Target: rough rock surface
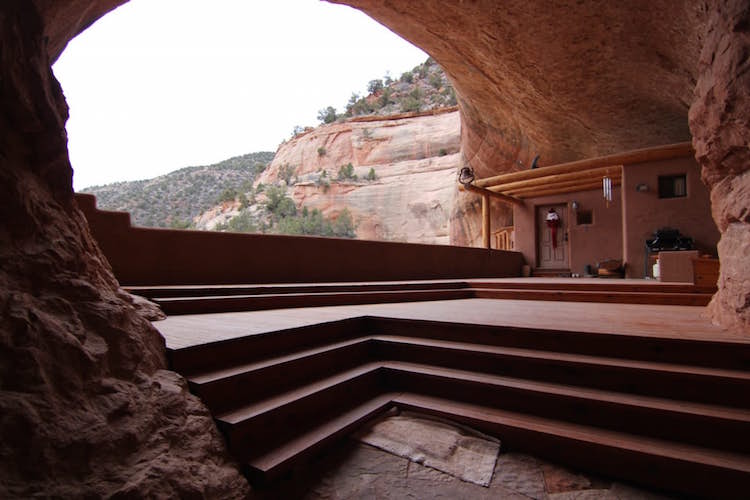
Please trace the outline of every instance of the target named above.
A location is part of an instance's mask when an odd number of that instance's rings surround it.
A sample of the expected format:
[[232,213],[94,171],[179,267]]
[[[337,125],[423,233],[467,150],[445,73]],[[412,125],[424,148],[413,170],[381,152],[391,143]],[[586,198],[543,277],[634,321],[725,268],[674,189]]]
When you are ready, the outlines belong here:
[[[457,192],[455,179],[460,160],[460,124],[457,110],[411,117],[356,120],[320,126],[281,145],[272,163],[256,182],[278,182],[280,170],[288,167],[294,170],[291,193],[297,205],[321,210],[325,216],[333,217],[345,207],[349,209],[357,226],[356,238],[438,244],[449,244],[449,215]],[[358,180],[335,181],[340,167],[351,162]],[[371,168],[378,178],[373,181],[365,180]],[[323,187],[321,180],[330,183],[329,187]]]
[[226,455],[222,440],[203,404],[187,392],[183,379],[165,369],[164,340],[121,290],[74,202],[64,126],[68,111],[61,90],[50,69],[50,55],[43,41],[41,21],[32,2],[9,0],[0,4],[0,209],[0,431],[0,498],[40,496],[65,498],[132,497],[171,498],[209,496],[242,497],[250,493],[246,482]]
[[711,190],[712,214],[722,234],[718,247],[721,268],[718,291],[709,307],[714,319],[723,325],[750,330],[750,148],[750,117],[747,112],[750,107],[750,61],[747,56],[750,49],[750,5],[747,1],[731,0],[714,0],[709,3],[709,17],[707,34],[700,60],[700,76],[696,89],[696,98],[690,109],[690,123],[697,160],[702,167],[703,179]]

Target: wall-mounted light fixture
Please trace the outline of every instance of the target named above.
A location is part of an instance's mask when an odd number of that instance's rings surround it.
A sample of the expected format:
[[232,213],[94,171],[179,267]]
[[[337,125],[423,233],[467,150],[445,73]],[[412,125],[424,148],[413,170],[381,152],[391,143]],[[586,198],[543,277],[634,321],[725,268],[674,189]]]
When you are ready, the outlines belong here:
[[571,208],[575,211],[577,211],[579,208],[579,203],[575,200],[571,202]]
[[636,191],[639,192],[645,192],[649,191],[649,187],[648,184],[644,183],[640,183],[636,185]]

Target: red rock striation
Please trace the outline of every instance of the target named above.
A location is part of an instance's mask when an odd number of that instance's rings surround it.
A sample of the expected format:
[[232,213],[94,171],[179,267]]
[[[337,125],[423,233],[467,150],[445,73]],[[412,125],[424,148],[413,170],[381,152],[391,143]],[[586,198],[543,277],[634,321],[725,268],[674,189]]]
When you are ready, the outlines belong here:
[[39,496],[69,498],[120,496],[166,498],[211,496],[242,497],[249,493],[247,484],[225,454],[223,443],[204,405],[188,392],[184,379],[165,369],[164,340],[139,311],[149,311],[141,302],[122,292],[107,263],[91,237],[85,219],[74,203],[64,127],[68,111],[60,88],[52,74],[41,22],[32,2],[9,0],[0,4],[0,209],[0,431],[0,498]]
[[[325,216],[336,217],[345,207],[349,210],[357,226],[356,235],[360,239],[400,241],[415,243],[449,244],[449,217],[455,193],[455,181],[460,159],[460,122],[457,110],[446,110],[406,116],[370,117],[320,126],[281,145],[273,161],[259,178],[258,183],[278,182],[280,170],[288,168],[293,170],[290,193],[297,205],[320,210]],[[336,181],[339,167],[352,163],[357,180]],[[366,180],[371,168],[376,180]]]

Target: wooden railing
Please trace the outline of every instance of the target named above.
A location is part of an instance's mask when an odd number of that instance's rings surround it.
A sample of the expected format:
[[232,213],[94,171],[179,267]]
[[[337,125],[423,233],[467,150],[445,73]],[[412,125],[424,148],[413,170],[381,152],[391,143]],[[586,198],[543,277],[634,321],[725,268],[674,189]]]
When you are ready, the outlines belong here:
[[495,250],[514,250],[514,226],[507,226],[497,230],[493,232],[495,243]]

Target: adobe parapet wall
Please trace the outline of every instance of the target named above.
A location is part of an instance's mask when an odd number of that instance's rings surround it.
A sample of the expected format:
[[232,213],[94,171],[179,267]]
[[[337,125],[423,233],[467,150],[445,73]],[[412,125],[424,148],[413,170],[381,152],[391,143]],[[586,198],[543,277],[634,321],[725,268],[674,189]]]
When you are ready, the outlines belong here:
[[524,257],[517,252],[462,247],[295,236],[209,232],[131,227],[128,213],[97,210],[94,195],[76,194],[76,201],[87,218],[92,232],[122,285],[157,285],[269,283],[366,281],[520,276]]

